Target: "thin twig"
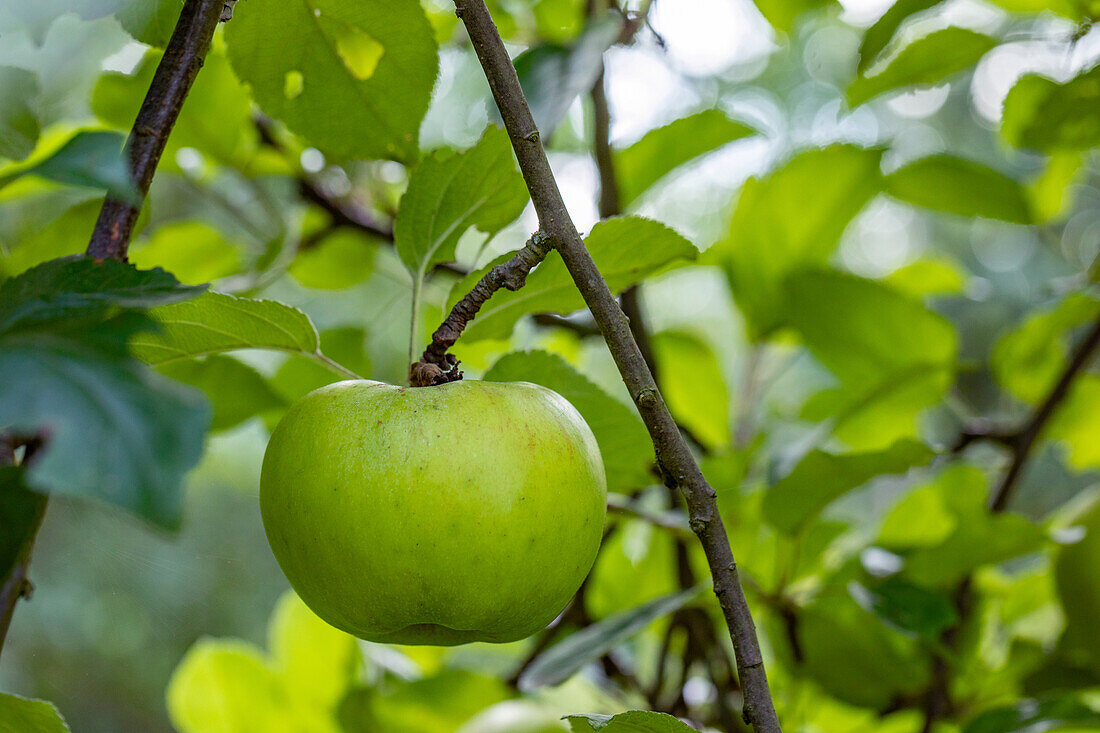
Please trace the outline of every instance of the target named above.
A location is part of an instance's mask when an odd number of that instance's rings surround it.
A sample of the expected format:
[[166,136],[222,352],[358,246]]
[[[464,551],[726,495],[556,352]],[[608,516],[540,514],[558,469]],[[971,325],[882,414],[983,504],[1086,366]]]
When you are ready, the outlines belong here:
[[124,260],[139,212],[170,134],[190,89],[201,67],[225,8],[225,0],[188,0],[184,6],[172,36],[158,65],[149,89],[135,121],[127,145],[132,180],[139,195],[139,202],[127,201],[107,195],[86,252],[93,257]]
[[1019,478],[1030,456],[1034,444],[1047,423],[1067,394],[1072,383],[1077,376],[1087,365],[1100,343],[1100,319],[1097,319],[1075,350],[1066,368],[1051,391],[1019,433],[1014,443],[1012,460],[1002,480],[990,499],[990,509],[994,512],[1001,512],[1006,508]]
[[[2,569],[7,573],[0,581],[0,651],[3,647],[16,605],[21,598],[30,598],[33,587],[28,578],[29,562],[35,539],[44,517],[48,499],[46,495],[17,488],[8,490],[6,501],[19,503],[20,499],[15,492],[25,492],[28,504],[19,518],[23,520],[21,526],[5,527],[5,531],[15,533],[18,538],[17,548],[10,567]],[[0,436],[0,467],[16,466],[16,449],[25,446],[24,461],[32,455],[36,447],[41,444],[41,438],[37,436],[28,437],[6,434]]]
[[446,319],[433,334],[431,343],[423,353],[421,360],[410,367],[410,385],[418,387],[432,386],[461,379],[462,374],[457,368],[458,360],[447,351],[457,342],[467,325],[495,292],[502,288],[515,291],[523,287],[530,271],[544,259],[552,247],[550,238],[541,232],[536,232],[520,250],[509,260],[494,267],[482,277],[472,290],[454,305]]
[[649,431],[668,486],[682,490],[689,510],[690,524],[705,549],[717,596],[733,640],[741,683],[745,693],[743,715],[758,733],[780,731],[753,620],[742,590],[728,537],[717,508],[716,494],[704,478],[663,399],[637,345],[630,332],[629,323],[585,247],[562,199],[512,62],[483,0],[455,0],[456,10],[466,28],[481,63],[510,138],[540,221],[540,228],[551,238],[600,328],[627,387]]

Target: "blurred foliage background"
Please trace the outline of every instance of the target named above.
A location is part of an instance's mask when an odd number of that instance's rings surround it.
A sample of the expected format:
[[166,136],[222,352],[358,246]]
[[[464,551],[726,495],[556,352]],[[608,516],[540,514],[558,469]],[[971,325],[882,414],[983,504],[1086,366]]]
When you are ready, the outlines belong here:
[[[570,210],[607,278],[644,332],[661,387],[715,486],[760,630],[780,716],[787,731],[987,732],[1100,729],[1100,514],[1094,509],[1100,465],[1100,371],[1090,358],[1034,445],[1021,449],[1020,432],[1051,391],[1100,311],[1096,281],[1100,271],[1100,35],[1088,0],[665,0],[586,4],[580,0],[495,0],[489,4],[518,66]],[[338,377],[295,344],[165,361],[153,336],[132,348],[165,376],[204,391],[214,408],[200,464],[187,475],[179,531],[160,529],[105,502],[59,495],[52,502],[33,559],[34,600],[18,607],[0,666],[0,690],[53,701],[74,731],[321,731],[429,733],[566,730],[559,716],[663,709],[702,728],[743,730],[728,638],[710,595],[687,592],[707,576],[679,503],[653,477],[651,447],[602,341],[554,258],[534,272],[522,299],[501,291],[455,349],[469,378],[538,381],[563,393],[585,414],[601,442],[613,497],[606,541],[584,590],[550,633],[523,643],[442,650],[359,644],[319,623],[291,594],[266,545],[257,504],[259,469],[269,430],[293,399]],[[403,383],[412,346],[421,349],[444,312],[497,256],[519,248],[537,225],[508,149],[476,58],[449,3],[241,0],[218,36],[173,135],[143,213],[130,260],[233,295],[282,301],[310,316],[326,356],[368,378]],[[83,252],[106,188],[126,184],[117,155],[180,9],[179,0],[0,0],[0,276],[13,277],[50,258]],[[464,192],[484,190],[494,203],[437,234],[445,176]],[[594,145],[603,79],[618,203],[603,201]],[[1027,456],[1003,513],[985,509],[1020,450]],[[213,319],[217,304],[199,297],[197,314]],[[153,308],[170,330],[183,315]]]

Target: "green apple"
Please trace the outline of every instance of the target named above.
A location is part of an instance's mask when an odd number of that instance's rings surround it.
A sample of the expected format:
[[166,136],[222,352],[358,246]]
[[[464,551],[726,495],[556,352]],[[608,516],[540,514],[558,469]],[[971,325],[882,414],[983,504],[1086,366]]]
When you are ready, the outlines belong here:
[[578,412],[560,395],[534,384],[460,381],[434,387],[408,388],[367,381],[346,381],[311,392],[292,407],[273,432],[263,463],[260,499],[263,522],[272,551],[297,594],[321,619],[360,638],[386,643],[452,645],[476,641],[507,642],[521,639],[543,628],[562,610],[586,576],[596,556],[604,525],[606,488],[603,466],[596,440]]

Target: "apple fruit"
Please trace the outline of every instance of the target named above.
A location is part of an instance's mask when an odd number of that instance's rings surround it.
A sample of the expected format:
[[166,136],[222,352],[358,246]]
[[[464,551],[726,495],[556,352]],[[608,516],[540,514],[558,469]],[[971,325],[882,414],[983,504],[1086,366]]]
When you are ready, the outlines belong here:
[[454,645],[477,641],[506,642],[521,639],[545,627],[569,602],[593,564],[604,529],[606,486],[602,461],[594,435],[575,408],[559,394],[535,384],[462,381],[431,387],[409,388],[355,379],[322,387],[295,403],[273,431],[263,462],[260,497],[262,519],[272,551],[295,591],[318,616],[334,626],[363,639],[384,643]]

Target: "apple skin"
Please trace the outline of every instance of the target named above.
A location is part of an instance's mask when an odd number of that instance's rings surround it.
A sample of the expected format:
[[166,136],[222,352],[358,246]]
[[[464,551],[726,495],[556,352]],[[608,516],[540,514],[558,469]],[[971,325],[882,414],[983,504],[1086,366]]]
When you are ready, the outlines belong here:
[[460,381],[434,387],[410,388],[359,380],[335,383],[306,395],[289,410],[272,434],[262,466],[260,505],[265,531],[276,559],[296,592],[315,613],[330,624],[360,638],[383,643],[449,645],[480,641],[509,643],[541,630],[564,608],[592,566],[601,540],[606,508],[606,481],[598,446],[592,432],[572,405],[558,394],[534,384]]

